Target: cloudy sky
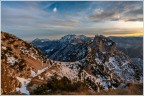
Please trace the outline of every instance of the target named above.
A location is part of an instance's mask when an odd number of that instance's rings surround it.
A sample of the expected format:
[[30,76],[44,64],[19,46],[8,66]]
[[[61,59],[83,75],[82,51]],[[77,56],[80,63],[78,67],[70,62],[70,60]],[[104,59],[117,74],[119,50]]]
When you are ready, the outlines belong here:
[[83,34],[89,36],[94,36],[95,34],[99,34],[107,36],[142,36],[143,24],[143,2],[141,1],[121,1],[123,2],[117,1],[118,2],[111,1],[107,1],[99,2],[101,1],[81,2],[70,2],[72,1],[64,2],[58,2],[42,1],[44,2],[36,1],[31,1],[33,2],[27,1],[17,2],[11,1],[13,2],[7,1],[3,1],[1,4],[1,9],[2,31],[5,31],[13,34],[25,40],[32,40],[36,38],[40,38],[57,39],[65,35],[70,34]]

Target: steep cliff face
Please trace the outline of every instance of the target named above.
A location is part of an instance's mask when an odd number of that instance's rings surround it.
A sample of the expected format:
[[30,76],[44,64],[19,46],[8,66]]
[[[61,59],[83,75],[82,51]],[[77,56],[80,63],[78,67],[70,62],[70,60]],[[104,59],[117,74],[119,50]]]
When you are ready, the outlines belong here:
[[[125,86],[130,82],[142,82],[142,68],[137,65],[132,63],[130,58],[122,52],[117,49],[116,44],[116,43],[111,40],[110,39],[103,36],[95,36],[94,39],[90,40],[83,40],[86,37],[80,36],[74,36],[73,38],[81,38],[83,39],[78,44],[84,43],[87,50],[86,56],[74,62],[68,62],[70,61],[65,62],[52,60],[48,59],[44,56],[42,52],[31,44],[29,44],[22,40],[10,34],[3,32],[2,33],[2,62],[2,94],[29,94],[35,89],[39,86],[45,84],[54,76],[59,79],[63,78],[64,76],[66,77],[73,82],[76,82],[80,81],[86,84],[89,88],[91,90],[98,92],[101,90],[107,90],[111,88],[113,89],[118,88],[123,85]],[[72,49],[75,50],[81,50],[81,47],[74,47],[78,49]],[[65,41],[70,40],[66,37],[62,39]],[[82,54],[86,51],[82,51],[82,53],[80,52]],[[68,50],[73,52],[72,50],[66,49]],[[70,38],[72,38],[70,35],[69,39]],[[77,42],[77,39],[76,41],[73,42]],[[68,48],[70,47],[65,47]],[[50,90],[52,89],[47,89]]]

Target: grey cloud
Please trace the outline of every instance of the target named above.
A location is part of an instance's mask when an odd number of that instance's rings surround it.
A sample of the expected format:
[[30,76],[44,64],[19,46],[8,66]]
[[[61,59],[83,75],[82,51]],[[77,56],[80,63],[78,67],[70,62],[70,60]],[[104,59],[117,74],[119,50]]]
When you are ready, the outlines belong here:
[[90,20],[95,21],[93,22],[108,21],[116,21],[120,20],[129,21],[142,21],[143,19],[143,7],[142,2],[137,3],[136,1],[136,3],[132,2],[120,2],[116,3],[106,3],[109,5],[106,5],[106,7],[102,9],[104,11],[100,14],[99,14],[96,12],[92,14],[89,16],[88,16]]
[[[48,15],[48,13],[46,11],[42,10],[37,7],[27,6],[22,6],[24,7],[17,8],[13,7],[15,8],[11,7],[2,7],[2,21],[4,21],[3,23],[10,23],[5,21],[19,21],[18,22],[20,21],[23,22],[29,22],[31,19],[32,21],[36,20],[34,21],[38,20],[44,16]],[[14,23],[15,22],[11,23],[14,24]]]
[[80,21],[76,20],[65,20],[61,19],[57,19],[53,21],[55,22],[53,23],[59,24],[57,25],[68,26],[72,26],[76,25],[80,23]]
[[23,7],[25,6],[17,8],[13,7],[15,8],[11,7],[2,7],[2,28],[13,28],[11,29],[17,28],[26,29],[24,30],[28,29],[30,30],[36,28],[35,26],[39,25],[35,22],[37,22],[41,20],[42,22],[42,17],[48,14],[46,13],[48,12],[46,12],[42,10],[41,10],[37,7],[36,6],[32,8],[33,7],[29,6]]
[[119,15],[120,14],[114,11],[106,11],[108,12],[104,11],[103,13],[99,14],[93,14],[88,17],[93,21],[98,22],[99,21],[103,21],[107,20],[114,21],[118,20],[119,18],[115,16]]

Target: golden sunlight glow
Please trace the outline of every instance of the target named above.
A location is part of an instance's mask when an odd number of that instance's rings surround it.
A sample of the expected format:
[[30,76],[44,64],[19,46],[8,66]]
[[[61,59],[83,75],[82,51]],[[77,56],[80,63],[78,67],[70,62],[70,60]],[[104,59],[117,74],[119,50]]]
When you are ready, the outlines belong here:
[[113,27],[120,28],[143,28],[143,22],[138,22],[140,21],[134,22],[130,21],[132,22],[128,21],[129,22],[121,21],[115,21],[117,22],[113,22]]
[[132,36],[136,36],[134,37],[139,36],[144,36],[144,33],[133,33],[131,34],[116,34],[106,35],[107,37],[110,36],[115,36],[119,37],[118,36],[124,37],[127,36],[125,37],[129,36],[131,37]]
[[144,31],[142,29],[141,31],[139,30],[131,33],[123,34],[116,34],[104,35],[107,36],[144,36]]

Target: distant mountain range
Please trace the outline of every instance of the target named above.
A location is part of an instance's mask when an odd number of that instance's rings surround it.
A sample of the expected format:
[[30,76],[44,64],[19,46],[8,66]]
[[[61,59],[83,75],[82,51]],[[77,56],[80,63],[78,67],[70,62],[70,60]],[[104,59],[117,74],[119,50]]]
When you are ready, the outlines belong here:
[[143,59],[143,37],[110,37],[110,39],[111,39],[117,43],[117,47],[131,58],[138,58]]
[[[7,32],[2,32],[1,35],[2,45],[1,50],[2,48],[2,53],[1,57],[2,61],[1,68],[2,66],[2,77],[1,75],[2,81],[2,94],[42,94],[53,94],[58,91],[62,92],[62,90],[66,91],[72,90],[79,91],[84,89],[84,86],[88,86],[86,90],[90,90],[94,92],[99,92],[102,90],[116,89],[121,88],[125,88],[128,83],[137,82],[141,82],[142,84],[143,78],[143,69],[141,66],[141,62],[137,64],[137,60],[139,61],[142,59],[135,59],[134,61],[127,55],[121,51],[117,47],[117,43],[112,40],[101,35],[99,36],[96,35],[94,38],[90,38],[83,35],[67,35],[63,37],[59,40],[53,40],[53,41],[45,39],[36,39],[30,43],[24,41],[11,34],[5,33]],[[54,76],[57,79],[53,79]],[[64,87],[67,85],[67,88]],[[78,87],[78,85],[82,85]]]
[[77,35],[67,35],[63,37],[59,40],[55,40],[51,41],[51,40],[36,39],[32,41],[32,44],[40,49],[46,56],[48,58],[59,61],[75,61],[83,59],[87,55],[88,51],[88,47],[87,46],[89,41],[90,43],[91,39],[92,38],[89,38],[83,35],[75,36]]
[[[53,59],[53,60],[66,61],[75,61],[79,60],[83,58],[87,55],[88,46],[88,42],[89,42],[93,40],[93,38],[87,37],[83,35],[75,36],[77,35],[67,35],[58,40],[39,39],[36,39],[31,42],[34,46],[38,47],[47,57]],[[117,48],[122,51],[131,58],[140,59],[142,62],[143,58],[143,37],[108,37],[112,40],[117,43],[116,44]],[[70,51],[63,50],[66,49]],[[65,51],[67,52],[64,52]]]

